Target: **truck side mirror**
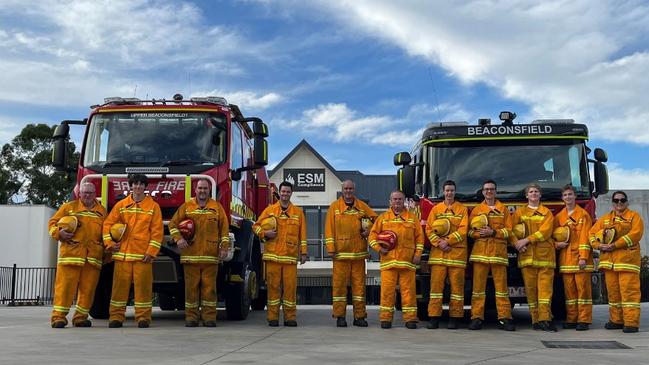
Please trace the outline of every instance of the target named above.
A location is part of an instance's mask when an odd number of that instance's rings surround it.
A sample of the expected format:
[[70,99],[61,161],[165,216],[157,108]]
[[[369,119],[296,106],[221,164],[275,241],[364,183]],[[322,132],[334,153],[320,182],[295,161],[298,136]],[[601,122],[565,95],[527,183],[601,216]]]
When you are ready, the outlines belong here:
[[269,136],[268,129],[267,125],[260,120],[255,120],[253,123],[253,132],[256,138],[257,137],[264,137],[264,138]]
[[600,161],[596,161],[594,164],[595,186],[596,190],[593,194],[596,196],[608,193],[609,189],[609,185],[607,168],[605,164]]
[[406,197],[411,197],[415,195],[415,166],[410,165],[406,165],[399,169],[397,175],[397,185],[398,189],[404,193]]
[[64,138],[54,139],[53,145],[52,156],[52,164],[54,168],[58,171],[67,171],[67,151],[68,143]]
[[66,122],[62,122],[61,124],[56,127],[53,136],[52,160],[52,164],[55,169],[59,171],[67,171],[67,151],[69,135],[69,126]]
[[394,165],[397,166],[405,166],[409,164],[410,164],[411,160],[412,160],[410,154],[406,152],[400,152],[394,155]]
[[254,161],[254,165],[259,167],[268,165],[268,149],[267,142],[265,138],[261,136],[254,136],[254,149],[253,153]]
[[62,123],[56,127],[54,132],[53,135],[53,139],[67,139],[69,136],[69,125],[66,123]]
[[603,162],[607,162],[608,160],[608,159],[606,151],[600,148],[596,148],[594,151],[594,157],[596,161]]

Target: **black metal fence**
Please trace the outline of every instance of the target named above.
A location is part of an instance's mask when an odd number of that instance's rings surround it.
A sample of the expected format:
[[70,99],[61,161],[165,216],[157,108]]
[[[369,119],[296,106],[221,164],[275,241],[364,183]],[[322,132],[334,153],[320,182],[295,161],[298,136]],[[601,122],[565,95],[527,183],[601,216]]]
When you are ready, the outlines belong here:
[[23,305],[38,305],[51,304],[53,300],[54,287],[54,283],[56,268],[18,268],[15,263],[12,267],[0,267],[0,300],[2,304],[6,304],[10,306]]

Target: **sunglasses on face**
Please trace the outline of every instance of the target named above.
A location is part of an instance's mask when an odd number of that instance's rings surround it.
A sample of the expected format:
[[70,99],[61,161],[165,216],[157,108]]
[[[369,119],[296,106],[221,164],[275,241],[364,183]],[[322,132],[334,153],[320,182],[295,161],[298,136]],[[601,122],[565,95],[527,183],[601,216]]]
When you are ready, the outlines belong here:
[[625,198],[618,198],[620,199],[615,198],[611,200],[613,201],[612,202],[617,204],[621,203],[623,204],[627,203],[628,200]]

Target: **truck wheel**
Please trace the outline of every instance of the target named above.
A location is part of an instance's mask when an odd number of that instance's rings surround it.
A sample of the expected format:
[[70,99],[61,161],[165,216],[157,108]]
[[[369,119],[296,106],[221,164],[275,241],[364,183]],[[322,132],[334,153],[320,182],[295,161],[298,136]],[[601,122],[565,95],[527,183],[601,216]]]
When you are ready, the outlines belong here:
[[226,290],[225,298],[226,310],[228,320],[245,320],[249,314],[251,301],[250,298],[250,291],[251,271],[246,269],[245,277],[243,283],[229,284]]
[[99,279],[96,288],[93,303],[89,313],[94,319],[109,319],[109,309],[112,290],[112,282],[114,267],[114,263],[109,263],[111,264],[104,265],[101,270]]
[[565,303],[565,295],[562,277],[558,274],[554,279],[554,283],[552,300],[551,307],[553,318],[557,320],[565,320],[567,316],[567,311]]
[[419,320],[423,321],[427,321],[430,319],[428,315],[428,302],[422,302],[418,301],[417,304],[417,313]]
[[257,297],[251,300],[251,304],[252,310],[264,310],[267,302],[267,289],[261,289],[261,284],[260,280],[264,280],[254,272],[251,272],[250,289],[250,297],[256,296]]
[[267,300],[267,290],[264,290],[260,289],[257,298],[252,300],[251,302],[251,306],[253,310],[264,310],[266,306]]

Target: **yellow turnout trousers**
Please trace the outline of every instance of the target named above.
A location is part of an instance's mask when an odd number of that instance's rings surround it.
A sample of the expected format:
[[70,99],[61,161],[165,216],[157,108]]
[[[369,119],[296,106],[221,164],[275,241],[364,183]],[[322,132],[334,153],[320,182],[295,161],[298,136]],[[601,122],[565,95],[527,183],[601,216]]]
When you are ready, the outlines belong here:
[[533,324],[542,321],[552,321],[551,306],[553,291],[554,268],[548,267],[539,267],[527,266],[521,268],[523,276],[528,305]]
[[401,294],[403,322],[418,321],[417,312],[416,294],[415,271],[410,269],[392,268],[381,270],[381,288],[380,311],[380,322],[392,322],[393,318],[395,301],[395,292],[397,283],[399,283]]
[[473,266],[472,296],[471,305],[472,319],[479,319],[484,320],[485,297],[486,283],[489,271],[491,271],[495,289],[495,297],[498,319],[510,319],[512,318],[507,281],[507,266],[503,265],[490,264],[474,261]]
[[592,323],[592,295],[591,272],[577,272],[575,273],[562,273],[564,287],[565,299],[567,314],[566,323]]
[[109,312],[110,316],[109,320],[123,322],[125,319],[125,314],[131,283],[134,285],[134,296],[135,318],[135,322],[146,321],[151,321],[152,301],[152,285],[153,279],[152,264],[139,261],[115,261],[115,264],[112,287],[112,293]]
[[216,295],[216,285],[218,268],[218,264],[206,264],[208,263],[195,264],[183,263],[185,286],[185,321],[198,321],[202,318],[203,321],[216,321],[217,313],[216,308],[217,304]]
[[464,294],[465,272],[465,268],[441,265],[431,265],[430,291],[428,309],[428,315],[432,317],[440,317],[442,313],[443,292],[446,279],[448,275],[451,291],[449,306],[449,316],[459,318],[463,317],[464,313],[463,304],[464,306]]
[[291,320],[296,320],[296,302],[297,280],[297,265],[293,263],[285,264],[272,261],[265,261],[266,281],[268,291],[267,312],[267,321],[279,320],[279,308],[281,303],[284,314],[284,321]]
[[66,316],[70,309],[76,293],[76,309],[72,321],[74,325],[87,319],[89,311],[92,306],[97,282],[99,278],[100,270],[86,262],[83,266],[75,265],[57,265],[55,284],[55,290],[51,322],[63,321],[67,324]]
[[630,327],[639,327],[640,323],[640,301],[641,297],[640,278],[638,273],[632,272],[605,270],[605,279],[608,295],[610,321],[619,324]]
[[365,279],[366,275],[365,270],[366,264],[364,259],[360,260],[341,260],[333,259],[333,286],[332,290],[333,300],[333,317],[345,317],[346,313],[347,299],[347,286],[351,280],[351,285],[353,309],[354,319],[363,319],[367,317],[366,309],[365,290]]

